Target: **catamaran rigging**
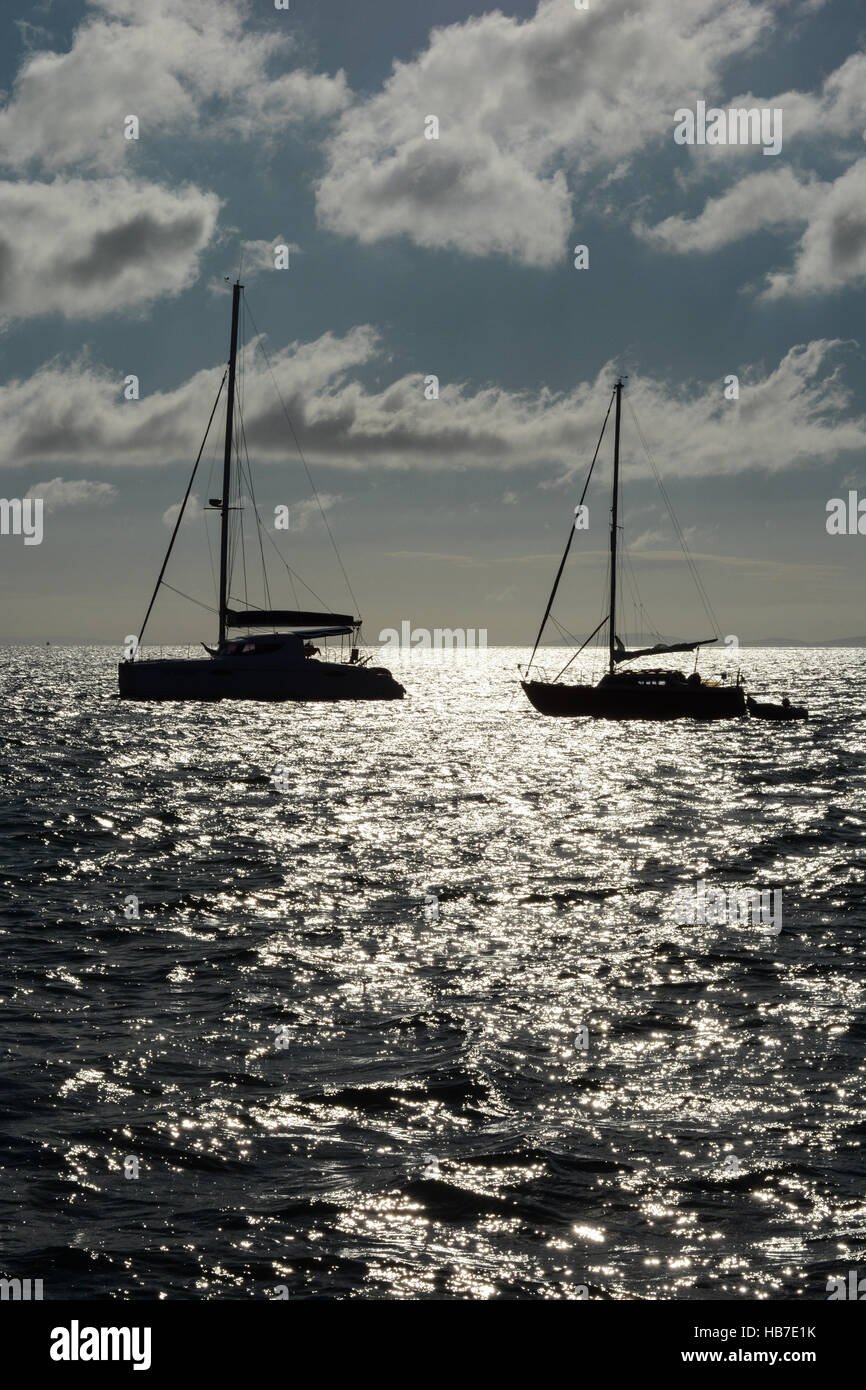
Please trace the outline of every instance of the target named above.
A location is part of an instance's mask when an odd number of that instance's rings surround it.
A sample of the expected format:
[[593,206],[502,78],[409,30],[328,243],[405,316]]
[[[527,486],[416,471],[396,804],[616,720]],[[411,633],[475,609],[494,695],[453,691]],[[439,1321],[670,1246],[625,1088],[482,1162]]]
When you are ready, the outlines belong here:
[[[235,429],[239,319],[243,287],[239,279],[233,286],[229,358],[148,608],[132,655],[118,666],[120,693],[125,698],[170,700],[253,699],[293,700],[400,699],[405,691],[385,668],[371,666],[361,659],[357,641],[362,619],[353,614],[256,606],[245,597],[245,607],[234,607],[231,592],[232,555],[231,514],[239,509],[232,501],[233,458],[238,447]],[[204,646],[208,659],[141,659],[141,642],[159,590],[165,584],[165,574],[224,385],[227,385],[221,497],[210,499],[209,508],[220,513],[218,608],[218,640],[215,648]],[[310,637],[352,636],[349,662],[317,661]],[[263,629],[274,629],[267,637],[251,636],[241,642],[229,640],[228,629]],[[271,601],[262,551],[265,597]],[[261,547],[261,520],[253,497],[253,502]]]

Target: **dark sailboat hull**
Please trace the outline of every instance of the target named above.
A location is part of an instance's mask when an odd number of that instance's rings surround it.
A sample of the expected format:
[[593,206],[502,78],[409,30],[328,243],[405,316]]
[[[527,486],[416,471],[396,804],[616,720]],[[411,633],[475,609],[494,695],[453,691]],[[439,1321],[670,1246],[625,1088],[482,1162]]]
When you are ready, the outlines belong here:
[[522,687],[534,708],[544,715],[566,717],[585,717],[605,719],[663,721],[679,719],[719,720],[740,717],[746,713],[744,690],[736,686],[683,685],[676,687],[649,684],[588,686],[524,680]]
[[262,701],[307,701],[324,702],[403,699],[404,687],[383,668],[372,668],[344,663],[308,659],[301,664],[265,666],[261,669],[250,669],[251,663],[199,659],[129,660],[118,665],[119,698],[156,701],[216,701],[226,699]]

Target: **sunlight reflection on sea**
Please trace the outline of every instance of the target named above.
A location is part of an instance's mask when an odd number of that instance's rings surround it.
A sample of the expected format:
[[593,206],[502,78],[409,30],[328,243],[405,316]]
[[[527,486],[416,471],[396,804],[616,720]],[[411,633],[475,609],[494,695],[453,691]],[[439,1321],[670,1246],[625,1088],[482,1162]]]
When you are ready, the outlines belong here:
[[[113,701],[115,653],[106,648],[4,648],[1,661],[9,768],[2,842],[7,1161],[0,1179],[6,1274],[44,1278],[47,1297],[275,1297],[424,1297],[823,1298],[826,1278],[864,1255],[866,1208],[862,1193],[864,830],[866,652],[744,649],[740,660],[750,689],[804,700],[810,722],[643,725],[544,719],[519,691],[516,648],[452,658],[431,653],[391,662],[408,699],[383,706],[139,705]],[[701,880],[721,888],[782,889],[784,928],[676,925],[672,899]],[[273,783],[278,763],[291,769],[288,791]]]

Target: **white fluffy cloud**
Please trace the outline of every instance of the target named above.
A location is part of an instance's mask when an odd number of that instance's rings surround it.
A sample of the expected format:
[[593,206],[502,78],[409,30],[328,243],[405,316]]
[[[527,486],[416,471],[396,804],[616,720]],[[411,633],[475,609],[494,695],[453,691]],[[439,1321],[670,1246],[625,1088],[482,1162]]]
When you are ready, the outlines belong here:
[[793,268],[787,272],[779,272],[769,275],[763,298],[773,299],[839,290],[846,286],[866,285],[866,158],[862,158],[836,180],[810,210],[807,225],[801,237],[795,254]]
[[[130,157],[167,132],[183,136],[267,136],[294,122],[331,116],[347,103],[344,73],[332,77],[286,67],[293,44],[284,13],[271,8],[267,24],[252,31],[247,24],[252,8],[241,0],[92,0],[65,53],[42,49],[30,53],[19,71],[9,101],[0,112],[0,162],[15,169],[35,166],[48,173],[73,166],[79,171],[119,172]],[[140,141],[124,138],[125,116],[134,114],[140,122]],[[280,61],[284,70],[272,76],[274,60]]]
[[161,296],[175,294],[194,282],[198,274],[198,259],[214,232],[220,202],[215,195],[192,187],[175,190],[120,177],[95,181],[57,178],[47,183],[0,183],[0,290],[4,319],[55,313],[68,317],[97,317],[122,308],[146,304]]
[[[732,475],[749,469],[776,474],[809,463],[833,465],[842,452],[861,451],[866,443],[866,418],[851,413],[852,393],[842,380],[839,351],[844,345],[838,340],[821,339],[791,348],[772,371],[744,364],[738,368],[740,399],[735,402],[724,399],[721,381],[673,392],[663,383],[644,376],[630,378],[627,396],[657,457],[663,458],[662,473],[687,476]],[[626,456],[626,466],[644,472],[633,437]],[[631,419],[626,409],[626,429],[632,432]]]
[[833,182],[803,181],[787,168],[748,175],[723,194],[708,200],[702,212],[693,219],[674,215],[652,227],[636,222],[635,229],[640,236],[662,249],[682,253],[709,253],[762,229],[779,231],[802,228],[796,247],[792,269],[769,273],[761,297],[768,300],[839,290],[846,286],[866,284],[866,158],[862,158]]
[[866,53],[859,52],[849,56],[841,66],[826,77],[819,91],[812,93],[793,89],[770,98],[738,97],[729,104],[739,106],[773,106],[783,108],[785,139],[823,147],[824,152],[834,157],[844,157],[844,147],[849,141],[855,145],[861,141],[863,126],[866,121]]
[[[205,515],[205,510],[202,506],[198,494],[192,493],[189,498],[184,513],[185,522],[190,522],[198,520]],[[181,503],[177,502],[165,510],[162,517],[163,524],[170,528],[174,527],[181,509]]]
[[[612,365],[568,393],[507,391],[442,382],[438,401],[425,400],[423,374],[409,374],[378,391],[362,386],[356,374],[385,355],[375,331],[361,326],[340,337],[328,334],[311,343],[293,344],[272,354],[271,364],[308,459],[320,466],[444,470],[474,467],[504,471],[523,466],[550,465],[563,476],[584,468],[594,446],[613,375]],[[648,440],[663,457],[665,473],[695,476],[728,475],[752,469],[778,473],[804,462],[835,463],[843,452],[866,449],[866,420],[852,414],[850,397],[838,371],[839,342],[820,340],[791,350],[773,370],[740,367],[740,401],[724,401],[722,381],[680,388],[653,377],[632,375],[628,393]],[[0,416],[10,423],[0,439],[0,464],[8,466],[72,460],[119,468],[189,462],[197,451],[202,420],[215,396],[223,367],[202,371],[175,389],[125,402],[119,379],[83,360],[66,365],[55,360],[29,378],[0,386]],[[283,464],[292,447],[286,421],[261,355],[250,351],[245,371],[244,418],[246,438],[252,458]],[[648,472],[627,413],[624,455],[626,472],[643,475]]]
[[[216,195],[193,187],[169,188],[140,175],[140,156],[151,158],[160,138],[269,138],[295,123],[334,116],[349,99],[344,75],[314,74],[292,64],[293,40],[283,12],[274,9],[253,29],[254,9],[244,0],[91,0],[66,52],[40,47],[27,54],[0,114],[0,168],[46,180],[0,183],[0,319],[57,313],[69,317],[91,317],[135,308],[185,289],[199,277],[199,256],[214,235],[220,203]],[[124,138],[128,115],[139,120],[138,140]]]
[[[580,12],[563,0],[540,0],[535,15],[524,21],[495,12],[432,30],[426,49],[410,62],[398,62],[380,91],[348,107],[325,146],[326,169],[317,187],[317,212],[323,225],[368,244],[400,234],[427,248],[451,248],[472,256],[500,254],[531,266],[548,267],[566,260],[574,198],[587,202],[627,175],[640,151],[668,144],[673,170],[684,186],[704,177],[735,183],[711,197],[698,217],[670,216],[653,226],[640,219],[633,230],[659,250],[679,254],[711,252],[761,229],[785,236],[803,228],[793,267],[770,275],[762,293],[768,299],[838,288],[864,279],[862,220],[857,211],[863,180],[857,164],[835,177],[861,153],[866,113],[866,54],[853,54],[813,92],[792,90],[774,96],[724,95],[725,65],[791,14],[785,3],[736,0],[721,6],[714,0],[612,0]],[[673,111],[700,98],[712,105],[782,109],[785,165],[769,168],[758,146],[673,146]],[[425,139],[425,121],[437,117],[439,139]]]
[[[862,177],[851,168],[832,181],[838,167],[850,165],[866,119],[866,54],[853,54],[813,92],[792,90],[775,96],[723,96],[727,63],[754,48],[793,8],[783,0],[613,0],[578,11],[566,0],[540,0],[535,14],[524,20],[494,11],[431,30],[427,46],[409,62],[397,62],[379,92],[353,100],[342,71],[331,77],[300,66],[285,11],[259,12],[243,0],[92,0],[64,52],[40,46],[27,54],[0,117],[0,165],[16,171],[109,175],[102,210],[115,192],[116,223],[101,228],[110,250],[129,239],[135,250],[126,282],[112,272],[96,294],[81,295],[49,270],[56,260],[49,203],[77,185],[73,200],[86,201],[81,181],[21,184],[17,203],[0,220],[0,285],[17,285],[12,261],[47,241],[38,284],[24,279],[11,312],[103,313],[179,290],[197,278],[199,253],[213,232],[217,213],[193,227],[206,195],[194,189],[174,193],[134,177],[141,156],[152,154],[161,137],[266,140],[298,122],[340,119],[324,145],[325,168],[315,191],[320,223],[367,244],[401,234],[428,248],[453,248],[469,256],[502,255],[536,268],[565,263],[576,197],[586,205],[627,175],[642,152],[666,147],[681,183],[700,176],[740,182],[709,198],[701,214],[637,222],[634,230],[661,251],[708,252],[759,229],[804,229],[793,266],[774,272],[763,289],[766,299],[836,288],[863,278],[856,204]],[[784,114],[784,149],[801,155],[798,164],[768,171],[755,146],[673,147],[673,111],[700,98],[723,105],[780,107]],[[168,284],[137,274],[136,257],[167,238]],[[126,169],[127,187],[156,202],[155,220],[135,222],[118,181]],[[192,204],[172,232],[161,223],[159,205],[184,195]],[[87,218],[81,246],[61,209],[60,218],[74,264],[87,263]],[[140,121],[140,140],[124,139],[124,121],[131,114]],[[264,242],[250,242],[250,267],[269,250]],[[438,140],[424,138],[429,116],[439,120]],[[4,236],[4,219],[18,239]]]
[[[564,257],[571,216],[567,170],[574,186],[593,172],[622,171],[644,146],[672,133],[672,110],[716,87],[722,66],[732,55],[747,50],[771,19],[771,6],[752,0],[736,0],[721,6],[714,0],[611,0],[581,12],[563,0],[540,0],[536,14],[525,22],[495,12],[433,30],[427,48],[412,62],[398,64],[380,92],[346,110],[326,148],[327,168],[317,188],[317,212],[326,226],[367,243],[402,233],[424,247],[452,247],[469,255],[504,254],[529,265],[551,266]],[[425,118],[433,114],[439,119],[439,140],[425,138]]]
[[51,480],[34,484],[25,496],[43,499],[46,510],[50,512],[66,508],[81,506],[105,505],[114,501],[117,495],[116,487],[108,483],[83,480],[65,480],[59,476]]
[[[653,226],[640,219],[633,226],[637,234],[660,249],[680,254],[709,253],[760,230],[770,230],[788,238],[792,228],[800,230],[792,267],[769,274],[760,294],[766,300],[836,291],[846,286],[866,284],[866,216],[863,211],[866,188],[866,161],[861,157],[866,115],[866,54],[854,54],[826,78],[819,93],[792,90],[766,99],[750,94],[733,98],[726,106],[781,109],[783,113],[784,150],[796,153],[796,162],[742,176],[721,194],[710,196],[698,216],[673,215]],[[742,159],[757,153],[753,146],[691,146],[691,172],[720,177],[738,176]],[[815,169],[831,164],[831,178],[820,178]]]
[[308,498],[292,504],[289,509],[290,529],[294,532],[305,531],[311,523],[319,520],[323,512],[329,511],[344,500],[340,494],[319,493],[317,497]]
[[794,227],[807,221],[826,193],[826,186],[818,182],[804,185],[788,167],[768,169],[748,175],[722,194],[708,200],[701,214],[692,219],[679,215],[672,216],[651,227],[641,222],[634,223],[637,234],[662,249],[679,253],[712,252],[753,232],[769,228],[776,230]]

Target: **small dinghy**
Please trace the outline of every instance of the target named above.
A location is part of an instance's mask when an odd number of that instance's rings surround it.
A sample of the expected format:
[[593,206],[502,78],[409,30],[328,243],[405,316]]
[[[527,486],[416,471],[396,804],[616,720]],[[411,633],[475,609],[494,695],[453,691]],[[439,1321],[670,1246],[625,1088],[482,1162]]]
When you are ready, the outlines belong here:
[[793,706],[788,699],[784,698],[781,704],[765,703],[759,702],[747,695],[746,702],[749,713],[755,717],[770,720],[789,720],[808,719],[808,710],[804,707]]

